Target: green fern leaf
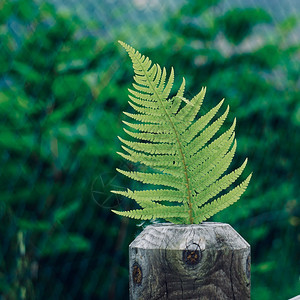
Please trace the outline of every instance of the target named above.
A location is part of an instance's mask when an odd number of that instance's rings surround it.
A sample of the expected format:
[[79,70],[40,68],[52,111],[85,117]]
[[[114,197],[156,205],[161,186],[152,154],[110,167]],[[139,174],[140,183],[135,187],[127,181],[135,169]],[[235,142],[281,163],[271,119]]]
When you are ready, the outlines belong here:
[[123,212],[112,211],[119,215],[137,219],[149,220],[159,218],[178,224],[200,223],[239,199],[249,183],[251,174],[241,183],[222,196],[221,192],[227,189],[239,179],[245,168],[247,160],[238,168],[224,175],[234,156],[236,149],[235,132],[235,120],[229,129],[219,136],[215,137],[226,119],[229,111],[229,106],[220,117],[215,118],[224,101],[224,100],[201,117],[198,117],[207,88],[202,88],[200,92],[190,100],[184,98],[185,82],[184,78],[175,96],[169,98],[174,80],[174,71],[172,67],[169,76],[166,69],[159,66],[127,44],[120,42],[131,58],[135,74],[134,78],[133,89],[129,89],[129,103],[134,112],[123,112],[132,122],[123,121],[129,129],[124,128],[125,133],[133,140],[120,138],[124,152],[117,152],[126,160],[148,168],[147,172],[128,171],[117,169],[121,174],[147,185],[159,186],[155,189],[116,191],[112,192],[134,200],[142,208]]
[[136,151],[141,151],[150,154],[173,154],[173,156],[176,152],[176,149],[174,149],[174,145],[173,144],[161,143],[153,143],[151,144],[149,143],[133,142],[125,140],[119,137],[118,137],[121,142]]
[[239,178],[245,167],[247,162],[247,158],[244,163],[237,169],[233,171],[229,174],[224,176],[220,179],[209,186],[207,184],[207,188],[202,190],[197,198],[202,199],[197,202],[198,206],[202,205],[203,204],[215,196],[224,189],[228,187]]
[[[218,149],[218,151],[212,152],[208,159],[201,164],[193,168],[195,175],[192,179],[196,184],[200,180],[202,180],[202,188],[206,186],[206,182],[208,181],[208,185],[212,183],[210,177],[217,174],[217,178],[223,174],[227,169],[234,155],[236,148],[236,140],[231,150],[227,152],[234,138],[234,134],[228,141],[228,142]],[[223,169],[224,166],[226,166],[224,170]]]
[[133,129],[141,131],[141,132],[154,133],[154,134],[159,133],[172,134],[172,131],[167,129],[162,126],[149,124],[135,124],[124,121],[122,122]]
[[166,174],[151,173],[147,173],[131,171],[131,172],[118,169],[117,170],[117,171],[126,176],[130,178],[147,184],[168,186],[174,188],[181,189],[180,188],[182,184],[182,178],[173,176]]
[[216,152],[227,141],[234,132],[235,124],[235,119],[231,127],[224,133],[212,142],[204,147],[193,156],[190,159],[190,163],[191,163],[190,167],[194,172],[194,169],[205,161],[210,157],[212,153]]
[[188,105],[184,106],[178,113],[177,112],[176,119],[182,122],[183,121],[186,125],[188,122],[192,122],[194,118],[197,114],[198,113],[203,102],[204,97],[206,92],[206,88],[202,88],[200,92],[190,101]]
[[155,207],[149,207],[142,209],[127,211],[122,212],[113,210],[113,212],[122,216],[138,219],[147,220],[158,218],[180,217],[183,218],[186,216],[187,212],[188,211],[184,211],[181,207],[175,206],[167,206],[158,204],[157,203]]
[[252,172],[241,184],[236,187],[226,194],[211,202],[202,207],[203,208],[199,211],[199,215],[195,218],[196,223],[200,223],[207,219],[216,213],[224,209],[232,204],[237,201],[244,192],[246,189],[248,185],[252,175]]
[[175,137],[171,134],[152,133],[138,132],[132,132],[124,128],[124,130],[127,134],[136,139],[150,142],[163,143],[175,143],[174,138]]
[[219,104],[208,112],[208,113],[201,117],[188,128],[183,134],[184,139],[186,143],[188,143],[208,124],[218,111],[222,104],[223,104],[224,100],[222,100]]
[[144,201],[150,199],[153,201],[169,201],[181,203],[183,200],[183,196],[182,192],[174,190],[168,189],[147,190],[136,191],[132,191],[128,189],[127,191],[111,191],[114,193],[119,194],[137,201]]
[[225,120],[227,116],[229,111],[229,107],[227,107],[227,108],[223,115],[208,127],[187,146],[187,152],[191,155],[195,154],[196,153],[215,135],[222,125]]

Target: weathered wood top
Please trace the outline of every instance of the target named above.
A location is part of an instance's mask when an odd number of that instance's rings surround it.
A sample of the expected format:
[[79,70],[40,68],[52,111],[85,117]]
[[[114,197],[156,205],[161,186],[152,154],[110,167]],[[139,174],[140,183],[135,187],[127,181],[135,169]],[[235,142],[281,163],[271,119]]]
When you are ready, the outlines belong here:
[[201,250],[219,247],[224,247],[232,249],[236,249],[249,248],[250,246],[229,224],[223,223],[205,222],[201,224],[185,225],[179,225],[168,223],[155,224],[147,226],[141,234],[130,244],[130,248],[152,249],[184,250],[190,244],[195,242],[199,245]]

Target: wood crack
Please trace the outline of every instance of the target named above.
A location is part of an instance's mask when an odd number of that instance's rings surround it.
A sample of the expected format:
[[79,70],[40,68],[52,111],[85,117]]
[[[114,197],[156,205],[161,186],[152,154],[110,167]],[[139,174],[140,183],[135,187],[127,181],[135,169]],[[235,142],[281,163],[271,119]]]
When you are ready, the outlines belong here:
[[183,283],[181,278],[180,277],[180,281],[182,296],[182,300],[184,300],[184,296]]

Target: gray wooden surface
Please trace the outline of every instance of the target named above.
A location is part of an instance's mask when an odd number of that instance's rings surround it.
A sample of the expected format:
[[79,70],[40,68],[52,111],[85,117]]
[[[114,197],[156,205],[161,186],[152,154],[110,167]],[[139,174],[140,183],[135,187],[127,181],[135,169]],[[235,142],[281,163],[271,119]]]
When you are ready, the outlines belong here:
[[250,246],[229,224],[206,222],[199,225],[185,225],[163,224],[150,225],[129,245],[130,299],[203,299],[234,299],[239,300],[250,299]]

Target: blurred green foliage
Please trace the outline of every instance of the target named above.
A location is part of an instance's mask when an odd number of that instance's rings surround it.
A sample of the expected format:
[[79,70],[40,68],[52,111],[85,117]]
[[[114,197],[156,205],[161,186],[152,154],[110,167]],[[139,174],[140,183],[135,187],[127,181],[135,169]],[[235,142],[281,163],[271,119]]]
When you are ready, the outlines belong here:
[[[125,187],[129,184],[122,178],[116,177],[115,168],[122,163],[115,153],[120,146],[115,137],[121,134],[121,113],[127,105],[127,88],[132,77],[132,71],[114,42],[100,32],[95,36],[84,30],[92,25],[71,14],[59,11],[49,4],[26,0],[0,1],[0,151],[1,167],[0,236],[2,243],[0,251],[0,293],[4,299],[124,299],[128,296],[128,272],[127,257],[128,245],[134,237],[135,223],[113,215],[110,211],[120,200],[123,209],[128,208],[126,200],[113,198],[109,191],[119,186]],[[283,299],[299,294],[299,242],[300,210],[297,189],[300,181],[299,168],[300,131],[299,46],[291,43],[290,34],[299,23],[297,18],[292,17],[277,25],[266,12],[259,9],[234,9],[223,13],[218,7],[219,0],[191,1],[172,16],[165,24],[163,41],[150,51],[143,43],[139,44],[138,34],[130,43],[162,65],[174,66],[179,85],[181,74],[189,74],[187,91],[192,94],[197,92],[200,86],[207,86],[207,110],[224,97],[237,117],[237,166],[245,157],[249,157],[249,169],[255,172],[247,193],[238,203],[216,216],[213,220],[231,223],[252,246],[252,299]],[[149,31],[149,40],[157,38]]]
[[[1,117],[0,143],[1,171],[0,235],[2,243],[0,254],[0,294],[6,299],[19,299],[26,289],[25,299],[71,299],[89,297],[103,297],[114,292],[111,281],[117,281],[116,274],[126,267],[125,249],[115,258],[117,247],[115,242],[120,236],[119,229],[128,225],[111,215],[108,209],[101,211],[103,199],[92,201],[92,190],[102,191],[104,197],[109,197],[110,184],[103,174],[109,174],[112,179],[115,175],[114,154],[116,147],[116,137],[120,129],[119,115],[122,107],[126,102],[119,89],[122,84],[122,75],[115,60],[118,56],[115,46],[93,36],[85,36],[81,29],[85,26],[79,19],[69,14],[57,12],[54,7],[45,3],[40,5],[30,0],[8,1],[0,1],[1,13],[0,41],[1,45],[0,93]],[[19,247],[23,243],[26,251],[22,254]],[[33,271],[35,264],[38,268],[38,275]],[[17,239],[21,232],[23,237],[22,242]],[[106,180],[102,188],[101,181]]]

